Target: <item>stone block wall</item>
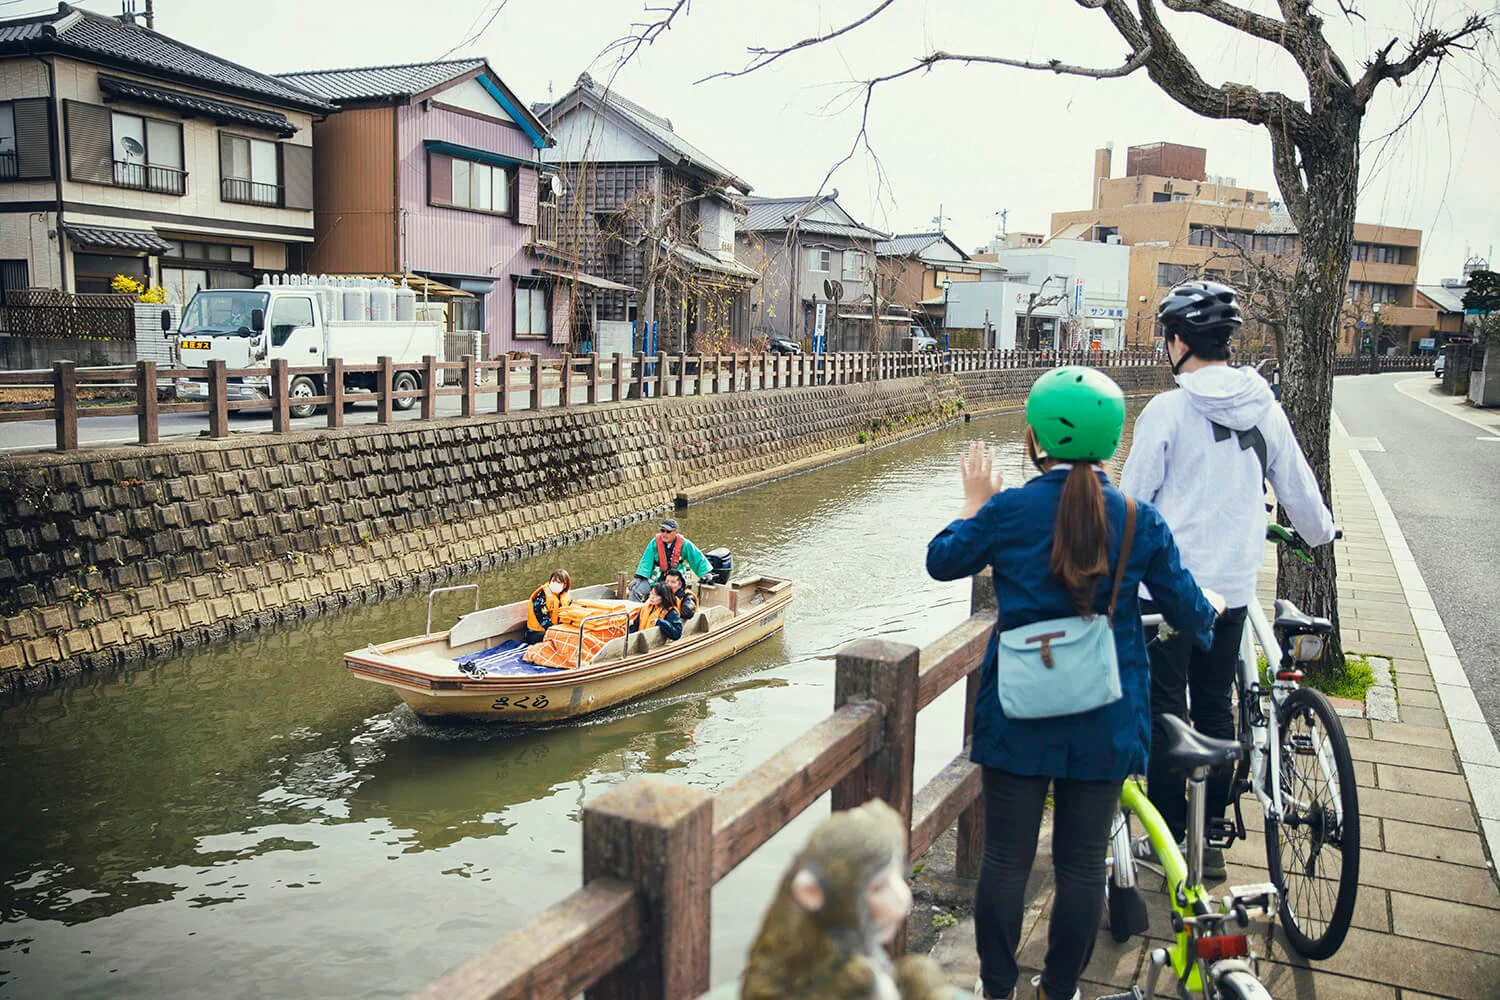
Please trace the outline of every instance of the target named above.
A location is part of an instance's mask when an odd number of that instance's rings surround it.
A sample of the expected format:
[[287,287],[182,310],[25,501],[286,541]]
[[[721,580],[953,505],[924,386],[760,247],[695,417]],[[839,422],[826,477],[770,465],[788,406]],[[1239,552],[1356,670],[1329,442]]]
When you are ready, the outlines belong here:
[[[137,661],[233,634],[388,596],[645,520],[668,508],[684,488],[706,497],[721,483],[739,485],[784,474],[789,466],[925,432],[956,418],[962,409],[1018,408],[1037,371],[1009,370],[696,397],[653,399],[499,416],[77,452],[16,456],[0,461],[0,692],[47,684],[85,669]],[[1163,369],[1120,369],[1127,391],[1146,392],[1171,384]],[[554,525],[553,535],[538,537],[538,524]]]

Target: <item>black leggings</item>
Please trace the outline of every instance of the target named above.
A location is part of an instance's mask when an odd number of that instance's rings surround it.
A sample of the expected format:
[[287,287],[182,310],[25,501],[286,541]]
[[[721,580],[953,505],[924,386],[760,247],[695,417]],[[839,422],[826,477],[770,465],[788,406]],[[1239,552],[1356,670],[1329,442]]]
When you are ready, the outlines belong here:
[[975,905],[976,935],[985,992],[991,997],[1006,997],[1020,976],[1015,957],[1020,944],[1026,885],[1032,868],[1049,785],[1054,791],[1053,864],[1057,881],[1041,985],[1050,999],[1070,1000],[1090,958],[1102,918],[1106,872],[1106,850],[1113,818],[1119,807],[1120,782],[1081,781],[1017,775],[987,767],[983,769],[985,812],[985,847]]

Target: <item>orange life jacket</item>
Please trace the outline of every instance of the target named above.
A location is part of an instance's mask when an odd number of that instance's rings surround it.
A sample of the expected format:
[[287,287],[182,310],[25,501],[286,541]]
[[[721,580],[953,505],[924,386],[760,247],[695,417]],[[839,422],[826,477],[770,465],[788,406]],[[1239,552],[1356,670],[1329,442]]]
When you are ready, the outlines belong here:
[[680,565],[684,539],[680,533],[674,541],[670,551],[659,535],[655,539],[657,551],[657,576],[663,576],[670,570],[676,568]]
[[536,600],[539,595],[545,595],[545,607],[549,624],[555,623],[558,611],[572,603],[570,590],[564,590],[560,595],[553,595],[549,589],[550,580],[532,592],[528,601],[527,616],[527,628],[534,632],[544,632],[545,628],[536,615]]
[[639,630],[644,631],[655,626],[657,622],[665,616],[669,610],[675,610],[666,605],[660,605],[642,604],[640,611],[640,619]]

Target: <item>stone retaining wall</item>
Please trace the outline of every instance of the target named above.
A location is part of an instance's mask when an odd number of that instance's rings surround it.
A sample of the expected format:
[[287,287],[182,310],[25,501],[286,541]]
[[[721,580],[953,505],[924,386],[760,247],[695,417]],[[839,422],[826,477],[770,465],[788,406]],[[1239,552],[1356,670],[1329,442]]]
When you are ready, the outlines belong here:
[[[376,599],[559,546],[655,516],[687,491],[700,498],[940,426],[969,410],[1019,407],[1036,371],[1005,370],[715,396],[655,399],[506,416],[113,449],[13,457],[0,464],[0,692],[45,685],[81,670],[141,660],[237,633]],[[1125,368],[1114,372],[1130,392],[1155,392],[1171,381],[1164,368]],[[538,524],[558,526],[553,536],[538,537]]]

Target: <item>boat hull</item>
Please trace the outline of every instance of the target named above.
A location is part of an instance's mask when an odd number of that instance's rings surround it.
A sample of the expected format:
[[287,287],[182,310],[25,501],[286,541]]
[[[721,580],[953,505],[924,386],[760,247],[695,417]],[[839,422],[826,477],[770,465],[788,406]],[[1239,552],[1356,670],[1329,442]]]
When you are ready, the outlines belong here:
[[389,686],[419,715],[429,718],[450,718],[529,725],[552,723],[579,718],[617,706],[678,683],[770,637],[782,629],[790,597],[790,587],[705,633],[685,633],[682,638],[611,663],[597,663],[578,670],[562,670],[542,676],[477,678],[460,677],[412,667],[403,661],[440,642],[446,647],[447,633],[345,654],[345,665],[356,678]]

